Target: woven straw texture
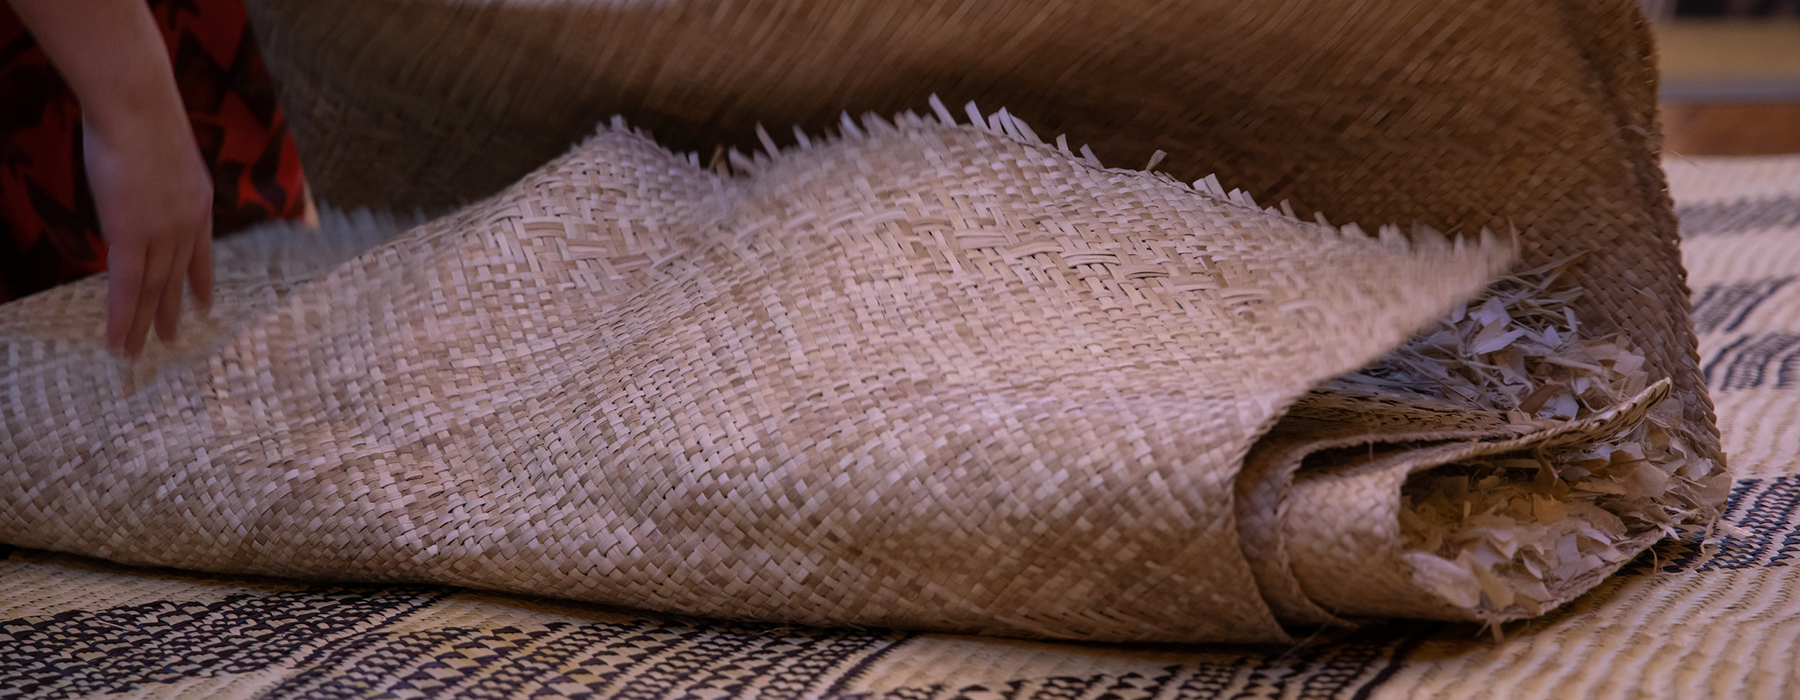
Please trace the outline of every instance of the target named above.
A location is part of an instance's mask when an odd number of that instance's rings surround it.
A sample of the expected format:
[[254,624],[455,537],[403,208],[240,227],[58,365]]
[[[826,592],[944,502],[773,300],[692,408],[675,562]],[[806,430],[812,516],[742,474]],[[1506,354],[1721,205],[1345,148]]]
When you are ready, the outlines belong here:
[[[1014,700],[1090,697],[1220,700],[1231,698],[1786,698],[1798,682],[1792,653],[1800,634],[1800,604],[1789,594],[1800,582],[1790,560],[1800,533],[1800,468],[1794,426],[1800,419],[1800,213],[1800,158],[1675,161],[1668,166],[1687,238],[1682,247],[1695,282],[1696,320],[1736,482],[1724,520],[1739,530],[1716,545],[1667,540],[1577,602],[1530,624],[1505,626],[1506,641],[1496,643],[1472,625],[1427,623],[1380,626],[1329,644],[1221,649],[1036,643],[931,634],[720,624],[439,588],[329,588],[267,579],[213,578],[137,569],[22,549],[0,562],[0,694],[25,698],[85,696],[267,698],[404,696],[417,697],[1000,698]],[[364,246],[383,234],[365,225]]]
[[[1048,143],[1006,109],[869,114],[783,149],[751,117],[808,119],[810,98],[879,105],[897,86],[881,70],[802,100],[778,85],[825,74],[779,61],[724,61],[734,43],[761,48],[792,33],[873,50],[891,39],[924,56],[958,24],[1014,38],[994,53],[1017,64],[1125,17],[1103,44],[1138,49],[1175,41],[1169,27],[1290,27],[1273,17],[1196,7],[1122,7],[1114,14],[880,12],[875,6],[771,4],[479,5],[268,5],[263,13],[278,74],[295,86],[330,86],[356,114],[294,113],[326,197],[360,186],[341,172],[375,173],[389,204],[473,195],[474,183],[413,176],[453,168],[415,127],[407,149],[370,148],[359,135],[407,121],[467,93],[518,105],[499,122],[436,122],[471,164],[507,164],[492,146],[545,124],[542,115],[607,107],[595,94],[644,95],[641,103],[609,104],[689,140],[742,123],[762,149],[717,168],[667,150],[621,119],[510,186],[340,264],[250,241],[231,251],[217,315],[131,368],[109,365],[98,346],[104,281],[86,281],[0,308],[2,455],[0,535],[4,542],[150,565],[312,579],[446,583],[716,617],[1107,641],[1289,641],[1287,629],[1382,616],[1510,619],[1569,601],[1625,562],[1595,559],[1517,606],[1482,615],[1405,558],[1401,485],[1419,471],[1490,454],[1556,452],[1633,431],[1671,393],[1703,453],[1715,450],[1661,178],[1649,154],[1642,30],[1629,3],[1592,16],[1545,4],[1534,21],[1563,31],[1454,42],[1483,13],[1379,13],[1370,29],[1407,50],[1366,55],[1327,42],[1283,55],[1246,107],[1210,99],[1248,86],[1199,78],[1193,62],[1170,69],[1186,100],[1239,116],[1250,150],[1225,148],[1217,128],[1148,108],[1113,130],[1172,139],[1172,149],[1216,159],[1228,177],[1353,218],[1413,216],[1468,236],[1380,234],[1304,221],[1206,181],[1102,167],[1093,150]],[[1526,262],[1579,255],[1580,312],[1590,333],[1622,333],[1656,381],[1623,403],[1565,425],[1524,428],[1397,401],[1314,406],[1275,426],[1309,389],[1376,360],[1506,270],[1515,253],[1479,227],[1519,226]],[[1054,97],[1018,97],[1091,132],[1143,70],[1143,57],[1093,55]],[[562,41],[490,34],[588,61],[481,61],[481,40],[441,51],[379,34],[399,17],[454,32],[558,27]],[[455,87],[435,96],[375,87],[424,66],[454,73]],[[1545,61],[1600,50],[1639,61],[1622,67]],[[1466,94],[1480,66],[1505,65],[1496,94]],[[1317,77],[1316,104],[1291,104],[1277,86]],[[1343,455],[1299,473],[1308,454],[1370,445],[1369,461]],[[709,85],[734,86],[678,111],[667,101]],[[1408,129],[1374,107],[1412,95]],[[334,67],[333,50],[355,47],[367,70]],[[593,43],[642,52],[628,71]],[[1445,94],[1476,99],[1476,108],[1437,112]],[[327,230],[328,253],[366,233]],[[1640,528],[1621,549],[1642,552],[1655,534]],[[1014,95],[999,83],[975,83],[982,95]],[[1543,153],[1547,164],[1520,165],[1515,152]],[[318,95],[293,94],[290,104],[334,104]]]
[[[1326,41],[1281,55],[1272,73],[1185,62],[1167,79],[1187,100],[1244,120],[1234,130],[1147,107],[1122,124],[1082,117],[1118,109],[1118,86],[1145,82],[1143,57],[1088,55],[1053,98],[1016,95],[994,76],[969,88],[1065,114],[1070,132],[1157,135],[1255,188],[1359,219],[1416,217],[1467,236],[1365,234],[1301,220],[1206,180],[1103,168],[1093,150],[1046,142],[1010,112],[930,110],[848,118],[784,151],[752,118],[810,118],[813,99],[879,106],[909,85],[882,69],[804,99],[777,88],[839,59],[886,66],[868,50],[990,65],[929,49],[969,42],[968,27],[1016,37],[996,54],[1054,71],[1046,51],[1121,20],[1104,46],[1167,46],[1181,27],[1288,30],[1286,5],[1246,15],[1209,7],[1118,7],[1104,18],[1056,11],[940,14],[850,3],[268,6],[258,11],[322,195],[432,206],[485,193],[440,158],[449,151],[503,173],[516,134],[572,138],[544,116],[615,108],[667,128],[671,143],[742,125],[762,149],[707,169],[698,154],[673,154],[619,120],[511,186],[337,265],[370,228],[334,225],[311,247],[251,239],[226,251],[218,311],[134,367],[110,366],[99,349],[103,279],[0,306],[1,432],[0,541],[148,565],[314,579],[446,583],[725,618],[1117,641],[1288,641],[1287,628],[1378,617],[1511,619],[1570,600],[1624,563],[1598,560],[1534,593],[1534,606],[1483,613],[1425,580],[1403,554],[1400,490],[1410,474],[1481,455],[1563,449],[1625,434],[1672,393],[1688,441],[1711,453],[1717,441],[1698,371],[1667,202],[1651,154],[1644,34],[1629,3],[1595,14],[1546,5],[1497,43],[1462,36],[1494,8],[1294,20],[1316,32],[1358,21],[1399,49],[1374,55]],[[1518,225],[1527,262],[1577,255],[1584,326],[1643,352],[1654,384],[1620,405],[1575,422],[1527,429],[1405,402],[1314,404],[1277,429],[1277,420],[1314,386],[1373,361],[1482,288],[1515,253],[1478,227]],[[793,64],[723,58],[795,33],[863,48]],[[426,45],[386,35],[401,20],[486,38]],[[1485,109],[1441,109],[1479,76],[1500,81]],[[1371,460],[1348,457],[1297,474],[1308,454],[1369,444]],[[495,61],[490,46],[569,53],[569,60]],[[595,45],[644,47],[627,71]],[[499,117],[468,108],[462,96],[510,104]],[[676,110],[669,101],[705,86],[708,99]],[[1628,62],[1551,62],[1592,51]],[[1620,544],[1637,552],[1656,537],[1642,529]],[[1418,100],[1397,123],[1387,100]],[[430,77],[394,90],[397,74]]]
[[[0,309],[4,354],[20,359],[0,388],[12,400],[2,449],[19,461],[0,484],[7,541],[140,563],[311,578],[454,583],[714,616],[1120,640],[1281,640],[1240,549],[1231,491],[1250,444],[1313,384],[1366,364],[1482,285],[1509,257],[1493,242],[1412,248],[1256,210],[1152,175],[1102,170],[1062,151],[969,126],[867,122],[871,134],[788,153],[745,180],[710,174],[631,132],[611,128],[490,200],[417,228],[336,268],[285,265],[273,282],[233,271],[212,325],[121,375],[100,354],[102,279],[65,287]],[[1303,507],[1304,522],[1272,522],[1290,541],[1339,555],[1334,569],[1372,568],[1407,583],[1396,533],[1346,552],[1340,534],[1395,521],[1399,483],[1348,479],[1341,514]],[[1609,433],[1634,421],[1643,404],[1520,440]],[[1370,584],[1371,595],[1418,596]]]
[[1186,183],[1210,174],[1268,204],[1289,200],[1305,219],[1318,210],[1335,222],[1410,227],[1414,221],[1470,236],[1482,227],[1523,232],[1523,261],[1531,267],[1583,253],[1574,280],[1589,291],[1575,310],[1601,334],[1620,331],[1647,356],[1653,378],[1669,377],[1702,451],[1716,450],[1717,433],[1696,362],[1669,205],[1657,161],[1653,49],[1636,0],[1381,0],[1347,3],[1336,0],[1120,0],[1043,3],[979,0],[914,3],[879,0],[252,0],[251,11],[311,180],[322,198],[339,206],[439,210],[490,195],[588,135],[596,122],[621,113],[669,146],[709,158],[721,141],[752,151],[758,122],[776,131],[835,129],[841,111],[888,114],[916,108],[935,91],[954,109],[970,100],[1025,116],[1042,135],[1065,134],[1109,165],[1137,167],[1164,150],[1160,169]]

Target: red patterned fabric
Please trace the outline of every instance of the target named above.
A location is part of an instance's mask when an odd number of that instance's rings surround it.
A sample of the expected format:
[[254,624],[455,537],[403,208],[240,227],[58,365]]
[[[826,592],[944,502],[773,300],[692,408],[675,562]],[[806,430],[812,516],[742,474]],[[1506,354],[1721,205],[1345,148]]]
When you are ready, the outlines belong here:
[[[0,303],[105,269],[105,248],[84,173],[79,105],[70,91],[8,5],[0,1]],[[297,219],[303,215],[302,172],[268,75],[250,31],[242,0],[149,0],[152,12],[163,32],[177,80],[198,143],[215,183],[214,235],[224,235],[268,219]]]

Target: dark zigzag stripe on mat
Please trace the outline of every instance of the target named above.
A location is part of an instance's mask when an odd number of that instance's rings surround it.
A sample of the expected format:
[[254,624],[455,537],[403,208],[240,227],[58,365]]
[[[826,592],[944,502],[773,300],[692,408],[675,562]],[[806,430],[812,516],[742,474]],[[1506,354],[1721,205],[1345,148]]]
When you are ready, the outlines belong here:
[[[719,628],[688,628],[635,625],[554,623],[532,628],[505,627],[491,630],[455,626],[401,634],[371,635],[265,693],[267,698],[321,698],[374,695],[405,697],[508,697],[522,690],[577,696],[588,694],[609,698],[718,697],[800,698],[842,679],[842,669],[886,648],[891,640],[862,634],[775,634],[763,629],[735,633]],[[358,671],[364,676],[346,683],[344,670]]]
[[1742,199],[1730,202],[1703,203],[1679,205],[1674,208],[1680,223],[1679,230],[1681,236],[1688,238],[1734,234],[1757,230],[1790,228],[1800,228],[1800,194],[1755,199]]
[[158,602],[0,622],[0,699],[69,697],[132,690],[142,686],[291,667],[293,674],[258,695],[263,698],[420,697],[503,697],[523,689],[556,695],[625,698],[698,697],[805,698],[831,693],[853,670],[910,635],[799,630],[720,623],[687,625],[650,621],[489,628],[453,627],[395,632],[392,624],[450,598],[454,590],[322,588],[296,592],[233,595],[216,602]]
[[1709,285],[1694,292],[1693,297],[1692,317],[1698,333],[1728,332],[1735,332],[1750,314],[1796,278],[1790,276],[1735,283]]
[[1302,698],[1360,700],[1385,681],[1421,643],[1446,627],[1440,623],[1400,623],[1366,629],[1341,642],[1300,647],[1276,656],[1246,655],[1230,662],[1169,666],[1154,674],[1135,674],[1057,677],[955,687],[911,688],[854,697],[860,700],[1075,700],[1079,698],[1103,698],[1109,700],[1200,700]]
[[1665,573],[1700,572],[1788,566],[1800,548],[1800,476],[1782,476],[1769,479],[1745,479],[1737,482],[1730,493],[1723,520],[1743,529],[1739,534],[1725,536],[1713,545],[1701,545],[1697,535],[1663,541],[1633,565],[1634,572],[1643,573],[1656,566]]
[[0,698],[57,697],[123,692],[145,684],[262,670],[279,663],[300,661],[341,640],[353,639],[405,617],[440,600],[444,596],[413,589],[395,589],[373,593],[318,588],[312,591],[232,596],[215,603],[162,601],[93,611],[71,611],[39,619],[18,619],[0,622]]
[[1800,333],[1776,332],[1744,335],[1730,342],[1704,362],[1702,369],[1707,385],[1715,391],[1730,391],[1769,387],[1781,389],[1800,385]]
[[[235,595],[214,603],[161,602],[0,622],[0,698],[56,698],[121,691],[187,680],[291,666],[293,674],[257,694],[263,698],[423,697],[500,698],[517,694],[621,698],[829,698],[869,662],[909,636],[732,625],[682,625],[648,622],[543,625],[484,629],[460,626],[396,632],[393,623],[444,601],[450,591],[313,589],[309,591]],[[1078,698],[1215,700],[1246,697],[1351,698],[1384,681],[1414,647],[1444,626],[1434,623],[1404,623],[1368,629],[1342,641],[1266,654],[1247,654],[1228,662],[1166,667],[1162,673],[1028,679],[993,685],[914,688],[858,697],[870,700],[977,698],[1032,700]]]

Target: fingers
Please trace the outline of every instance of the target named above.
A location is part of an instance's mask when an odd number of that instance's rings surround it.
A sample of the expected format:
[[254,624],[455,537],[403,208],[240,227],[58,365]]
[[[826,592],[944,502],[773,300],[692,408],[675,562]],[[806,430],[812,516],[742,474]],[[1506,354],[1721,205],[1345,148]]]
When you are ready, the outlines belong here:
[[185,240],[169,259],[167,264],[168,272],[164,286],[160,289],[145,287],[146,294],[155,294],[159,300],[155,308],[154,325],[158,338],[167,344],[175,341],[182,303],[183,282],[189,267],[193,244]]
[[107,299],[107,320],[106,335],[108,352],[116,357],[130,357],[127,348],[131,329],[134,323],[145,263],[145,245],[116,244],[109,248],[107,264],[109,275]]
[[[212,249],[212,239],[210,235],[202,235],[195,243],[193,253],[188,263],[187,276],[193,295],[202,312],[209,311],[212,305],[213,278],[214,268]],[[211,224],[209,219],[205,230],[210,234]]]
[[[182,304],[184,281],[190,286],[200,307],[209,310],[212,302],[213,270],[212,240],[210,234],[182,238],[153,238],[148,242],[137,242],[129,236],[109,249],[107,265],[111,272],[107,300],[107,349],[116,357],[136,359],[142,354],[149,330],[153,327],[163,343],[172,343],[177,336]],[[210,233],[210,220],[202,231]]]
[[147,334],[153,321],[170,276],[170,264],[174,254],[173,246],[152,244],[143,254],[141,278],[130,309],[131,319],[122,344],[126,358],[135,359],[141,355]]

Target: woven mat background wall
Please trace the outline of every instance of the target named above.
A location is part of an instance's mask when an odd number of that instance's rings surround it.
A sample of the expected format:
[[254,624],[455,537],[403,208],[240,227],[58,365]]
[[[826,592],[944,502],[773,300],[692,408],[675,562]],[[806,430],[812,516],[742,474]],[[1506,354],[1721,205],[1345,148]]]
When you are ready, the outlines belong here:
[[1705,369],[1737,481],[1725,519],[1744,531],[1713,547],[1669,540],[1566,610],[1506,631],[1507,640],[1497,644],[1471,626],[1416,622],[1369,629],[1349,639],[1312,646],[1191,648],[1055,644],[861,630],[824,630],[710,623],[440,588],[331,588],[140,570],[26,550],[9,550],[0,565],[0,698],[74,697],[114,693],[119,697],[387,697],[1014,698],[1363,698],[1586,697],[1601,698],[1786,697],[1797,682],[1794,649],[1800,646],[1800,570],[1789,564],[1800,549],[1800,357],[1800,157],[1676,161],[1666,165],[1681,221]]
[[1700,390],[1659,173],[1652,39],[1637,0],[1370,0],[1132,0],[1044,3],[997,0],[897,3],[880,0],[708,0],[693,2],[620,2],[598,0],[252,0],[248,6],[315,193],[334,206],[440,210],[488,196],[566,149],[604,119],[620,113],[671,149],[695,149],[704,160],[720,142],[754,150],[756,124],[768,126],[783,146],[789,124],[817,133],[837,124],[841,110],[894,114],[937,92],[952,107],[970,100],[1028,117],[1042,135],[1065,134],[1110,166],[1135,167],[1165,150],[1158,169],[1185,182],[1211,174],[1265,203],[1290,200],[1305,219],[1313,211],[1366,228],[1421,221],[1445,231],[1521,230],[1523,263],[1534,267],[1581,252],[1573,277],[1588,290],[1574,310],[1600,333],[1621,332],[1645,352],[1652,376],[1671,378],[1696,442],[1707,452],[1716,442],[1710,402]]

